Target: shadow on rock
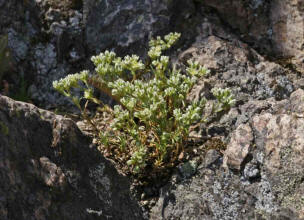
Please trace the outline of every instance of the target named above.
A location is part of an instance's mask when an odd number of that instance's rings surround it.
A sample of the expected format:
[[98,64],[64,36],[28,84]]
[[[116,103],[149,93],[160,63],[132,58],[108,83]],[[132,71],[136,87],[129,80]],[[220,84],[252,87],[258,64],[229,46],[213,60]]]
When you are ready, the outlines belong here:
[[85,136],[81,132],[72,120],[54,114],[38,108],[33,105],[15,101],[4,96],[0,96],[0,206],[0,218],[4,220],[23,219],[113,219],[144,219],[144,213],[130,194],[130,184],[127,178],[119,174],[110,162],[104,159],[90,144],[90,140]]

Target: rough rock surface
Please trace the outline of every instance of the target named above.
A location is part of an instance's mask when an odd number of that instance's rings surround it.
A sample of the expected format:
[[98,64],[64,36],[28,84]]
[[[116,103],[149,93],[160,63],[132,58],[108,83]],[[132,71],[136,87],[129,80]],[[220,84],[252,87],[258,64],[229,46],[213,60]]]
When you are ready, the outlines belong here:
[[32,105],[14,101],[4,96],[0,96],[0,216],[0,220],[31,219],[35,220],[52,219],[130,219],[144,219],[142,210],[130,195],[130,185],[128,179],[117,172],[112,164],[104,158],[90,146],[90,140],[80,132],[75,123],[71,120],[40,109]]
[[204,96],[211,100],[210,88],[217,87],[230,87],[236,96],[237,105],[225,114],[208,120],[207,125],[201,126],[199,133],[203,137],[219,137],[225,142],[229,142],[223,157],[215,154],[213,150],[201,158],[202,162],[198,167],[195,175],[188,179],[184,177],[190,177],[177,171],[173,176],[169,184],[162,189],[158,201],[151,211],[151,219],[296,219],[303,218],[303,190],[303,148],[304,144],[302,126],[304,91],[299,89],[301,76],[293,73],[277,64],[267,61],[247,45],[237,40],[228,41],[215,36],[203,36],[190,48],[179,54],[180,63],[184,63],[186,59],[193,58],[206,66],[212,71],[193,90],[190,99],[199,99]]
[[223,0],[225,1],[217,0],[207,0],[202,3],[205,7],[206,6],[214,8],[217,12],[222,20],[224,22],[230,26],[233,30],[239,34],[244,41],[249,43],[255,47],[259,47],[260,49],[268,52],[272,50],[270,43],[272,39],[272,35],[270,22],[270,18],[268,17],[271,4],[269,1],[259,0]]
[[[199,126],[191,134],[216,145],[215,139],[228,147],[226,151],[211,150],[192,161],[185,162],[178,167],[171,180],[161,191],[156,204],[150,214],[150,219],[272,219],[304,219],[303,128],[304,95],[303,58],[303,2],[299,0],[221,0],[167,1],[153,0],[149,1],[95,0],[0,0],[0,37],[8,37],[8,49],[13,57],[12,66],[3,76],[9,86],[0,80],[0,93],[25,93],[20,87],[25,87],[34,103],[49,109],[69,105],[66,99],[51,88],[52,81],[83,69],[93,69],[88,58],[105,49],[113,50],[120,54],[133,53],[143,55],[147,48],[147,41],[152,36],[165,34],[171,31],[181,32],[183,37],[178,46],[181,50],[167,52],[176,56],[175,61],[183,68],[187,59],[193,58],[212,71],[197,84],[188,98],[193,99],[208,98],[208,104],[215,99],[209,90],[214,87],[230,88],[235,96],[236,105],[227,112],[208,118],[207,123]],[[37,108],[32,105],[15,102],[1,95],[0,101],[0,219],[133,219],[148,218],[130,195],[128,180],[116,172],[114,167],[90,147],[90,143],[76,127],[72,121]],[[268,56],[275,58],[283,58],[287,65],[278,60],[271,62]],[[146,195],[155,196],[158,188],[148,191]],[[199,148],[205,148],[207,143]]]
[[302,0],[274,0],[270,1],[262,0],[233,0],[208,0],[203,1],[203,5],[215,8],[222,20],[232,28],[235,32],[239,33],[241,39],[260,51],[276,57],[285,58],[293,58],[292,62],[296,65],[298,70],[302,72],[304,71],[303,58],[303,46],[304,40],[303,36],[304,30],[304,25],[303,15],[304,9]]
[[[237,40],[229,41],[213,36],[209,36],[193,44],[193,46],[181,53],[179,57],[181,62],[184,62],[189,59],[194,59],[213,72],[203,80],[201,84],[208,84],[211,88],[215,86],[220,87],[227,87],[232,88],[236,95],[238,101],[246,102],[251,99],[256,99],[260,100],[272,97],[279,99],[287,98],[293,90],[294,92],[294,85],[288,77],[289,70],[282,67],[275,63],[267,61],[254,50],[249,47],[248,45]],[[204,91],[204,85],[199,85],[201,88],[202,96]]]
[[[301,80],[302,76],[291,72],[291,71],[275,63],[266,60],[246,44],[234,39],[228,41],[215,36],[208,36],[195,42],[190,48],[180,53],[179,58],[180,63],[186,63],[186,60],[191,59],[197,60],[201,64],[207,67],[212,73],[202,78],[198,84],[194,88],[190,95],[190,99],[198,99],[205,97],[210,100],[215,99],[210,91],[213,87],[230,88],[237,101],[235,109],[233,108],[219,120],[215,118],[208,118],[209,122],[205,128],[200,131],[205,130],[207,136],[221,136],[225,138],[230,137],[230,133],[239,125],[246,122],[255,114],[268,107],[265,103],[257,101],[272,98],[278,100],[287,99],[295,89],[304,88]],[[254,107],[251,106],[253,103]]]
[[[77,72],[84,69],[93,69],[89,59],[93,55],[105,50],[114,50],[121,55],[133,53],[144,55],[147,50],[147,43],[152,36],[166,34],[172,31],[183,32],[182,45],[196,37],[196,25],[200,24],[201,15],[196,16],[196,11],[194,5],[191,1],[161,1],[157,0],[149,1],[123,1],[67,0],[63,1],[51,0],[34,0],[20,1],[15,0],[1,2],[0,9],[1,13],[0,26],[0,35],[8,35],[9,44],[17,69],[7,72],[4,78],[10,85],[10,94],[18,93],[22,82],[21,77],[26,80],[26,93],[35,104],[48,109],[64,106],[69,106],[69,101],[54,91],[52,87],[52,82],[68,74]],[[0,90],[4,87],[0,81]]]
[[[263,101],[269,108],[253,116],[247,124],[241,124],[232,136],[222,159],[208,166],[204,161],[210,161],[211,153],[207,153],[202,163],[197,170],[197,174],[190,179],[183,179],[177,174],[172,179],[170,183],[162,189],[161,194],[156,206],[152,210],[150,219],[278,219],[304,219],[303,187],[304,181],[303,163],[304,153],[304,133],[303,128],[304,91],[300,89],[292,94],[289,100],[277,101],[271,99]],[[223,169],[222,160],[229,169]]]
[[[181,0],[173,1],[154,0],[148,1],[135,1],[137,0],[125,1],[120,0],[112,1],[102,1],[86,0],[84,3],[84,9],[87,19],[85,25],[86,36],[89,49],[97,53],[106,49],[113,49],[117,52],[122,53],[135,53],[143,56],[147,50],[147,44],[149,39],[155,35],[166,34],[171,31],[180,32],[184,32],[183,38],[192,37],[195,30],[195,25],[198,21],[194,19],[195,11],[194,4],[190,1],[185,1]],[[187,26],[187,32],[184,30]]]
[[[182,32],[182,38],[179,46],[186,47],[192,43],[195,37],[212,35],[233,43],[237,38],[248,44],[240,43],[233,48],[245,46],[256,48],[273,56],[288,58],[292,58],[290,62],[294,64],[297,71],[303,71],[303,4],[299,0],[285,1],[240,0],[232,1],[207,0],[202,3],[198,1],[161,1],[157,0],[149,1],[115,1],[109,0],[97,1],[91,0],[77,1],[32,0],[22,1],[13,0],[0,2],[0,35],[8,35],[9,45],[13,55],[15,68],[6,74],[4,78],[9,82],[11,93],[18,93],[24,77],[26,83],[26,92],[34,103],[49,109],[59,106],[68,105],[67,99],[60,96],[53,90],[51,85],[53,80],[58,79],[70,73],[74,73],[87,68],[93,70],[88,58],[105,49],[114,50],[120,54],[135,53],[143,55],[147,49],[147,43],[149,38],[156,35],[162,35],[172,31]],[[263,81],[263,75],[258,80]],[[215,42],[207,42],[211,44]],[[266,82],[270,80],[266,78]]]
[[[84,44],[81,27],[82,15],[77,9],[72,7],[71,1],[51,1],[45,0],[39,1],[29,0],[25,1],[14,0],[10,1],[3,1],[0,6],[0,35],[8,36],[8,46],[13,56],[14,64],[15,68],[7,72],[3,78],[9,83],[9,89],[5,92],[11,95],[18,94],[25,97],[45,108],[53,108],[67,103],[67,99],[59,96],[52,88],[52,81],[65,76],[68,72],[75,72],[84,68],[84,64],[83,59],[85,55]],[[4,88],[2,80],[0,83],[0,90]],[[24,91],[19,88],[24,86]]]

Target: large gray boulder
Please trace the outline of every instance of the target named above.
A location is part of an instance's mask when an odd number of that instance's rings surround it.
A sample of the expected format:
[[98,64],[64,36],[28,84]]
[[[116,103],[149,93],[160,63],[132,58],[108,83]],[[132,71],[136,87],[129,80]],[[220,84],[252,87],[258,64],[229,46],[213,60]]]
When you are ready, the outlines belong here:
[[90,145],[90,140],[78,128],[72,120],[38,108],[33,105],[15,101],[4,96],[0,96],[0,216],[1,220],[31,219],[35,220],[62,219],[80,220],[89,219],[119,219],[124,220],[143,219],[143,213],[137,202],[132,199],[129,180],[117,172],[113,165],[102,157],[98,151]]

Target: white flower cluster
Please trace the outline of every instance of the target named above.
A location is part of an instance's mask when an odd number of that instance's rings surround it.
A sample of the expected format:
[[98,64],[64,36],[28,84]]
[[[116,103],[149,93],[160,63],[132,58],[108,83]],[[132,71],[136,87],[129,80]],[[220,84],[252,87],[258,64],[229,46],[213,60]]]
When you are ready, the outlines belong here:
[[156,59],[161,56],[162,52],[163,51],[170,48],[180,37],[180,33],[170,33],[164,37],[164,40],[159,37],[155,38],[157,39],[153,39],[149,42],[150,50],[148,51],[148,55],[152,60]]
[[114,108],[114,115],[115,117],[111,126],[114,130],[118,130],[122,128],[127,125],[130,119],[130,115],[129,111],[125,110],[124,111],[120,105],[115,105]]
[[142,70],[144,69],[144,65],[137,55],[127,56],[129,55],[125,56],[122,62],[121,63],[122,68],[125,69],[130,70],[132,74],[135,74],[137,70]]
[[129,166],[133,166],[133,172],[138,173],[143,169],[144,169],[146,165],[147,149],[146,147],[142,146],[140,146],[138,150],[134,152],[132,156],[131,155],[131,159],[127,161],[127,163]]
[[187,73],[192,76],[204,76],[209,73],[209,70],[208,70],[204,67],[200,65],[198,61],[188,60],[187,62],[189,66],[186,69]]
[[117,79],[122,76],[122,74],[128,71],[133,75],[135,75],[137,71],[143,70],[145,66],[144,65],[137,55],[133,55],[131,56],[127,55],[122,59],[121,57],[117,57],[115,53],[113,52],[106,51],[102,53],[101,53],[97,56],[93,56],[91,59],[93,63],[94,63],[96,67],[95,70],[105,81],[105,82],[110,81]]
[[206,103],[206,99],[202,99],[198,102],[194,102],[186,108],[187,109],[183,111],[180,109],[174,109],[173,113],[176,121],[181,125],[188,127],[189,126],[194,122],[197,121],[202,118],[202,111]]
[[155,77],[158,78],[164,78],[164,74],[163,76],[164,71],[166,71],[168,67],[169,61],[169,57],[165,56],[161,56],[159,60],[154,60],[152,63],[152,64],[155,68]]
[[86,82],[89,74],[88,71],[83,71],[80,73],[74,74],[70,74],[65,77],[66,78],[60,79],[58,82],[57,80],[53,81],[53,87],[60,92],[67,96],[70,96],[70,92],[71,88],[78,88],[80,87],[79,82],[80,81]]
[[88,91],[87,93],[85,87],[80,86],[79,82],[83,81],[85,85],[89,85],[87,84],[87,80],[89,76],[89,72],[87,71],[83,71],[80,73],[74,74],[70,74],[65,77],[66,78],[61,79],[58,81],[53,81],[53,88],[54,88],[62,94],[70,98],[71,98],[72,102],[79,108],[80,108],[80,98],[77,96],[73,95],[71,89],[74,88],[78,88],[83,91],[85,96],[88,96]]
[[227,88],[226,89],[218,88],[213,88],[211,91],[212,93],[216,98],[218,102],[217,106],[216,107],[215,111],[218,112],[229,109],[229,108],[235,104],[235,100],[232,94],[231,95],[231,90]]

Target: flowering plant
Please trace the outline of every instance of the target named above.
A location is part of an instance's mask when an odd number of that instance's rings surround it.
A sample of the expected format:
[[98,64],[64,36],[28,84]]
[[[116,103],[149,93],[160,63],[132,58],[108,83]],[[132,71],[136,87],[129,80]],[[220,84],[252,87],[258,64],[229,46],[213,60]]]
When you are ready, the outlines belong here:
[[[109,131],[96,130],[101,146],[109,152],[115,152],[112,156],[120,161],[124,161],[133,173],[139,174],[143,172],[147,166],[155,170],[174,164],[183,149],[189,133],[190,126],[194,123],[202,120],[206,99],[198,101],[187,102],[187,96],[199,78],[208,73],[207,69],[203,67],[196,61],[188,60],[188,66],[185,72],[170,66],[169,56],[161,55],[163,51],[170,48],[181,36],[177,33],[171,33],[163,38],[158,37],[149,41],[148,62],[143,63],[137,55],[119,57],[113,52],[106,51],[90,58],[95,66],[96,74],[90,75],[88,71],[84,71],[78,74],[70,75],[63,79],[53,82],[54,88],[66,96],[70,97],[75,104],[85,113],[85,109],[79,104],[82,98],[100,105],[103,103],[93,95],[93,87],[97,88],[109,95],[118,103],[110,113],[113,119]],[[213,89],[212,91],[218,102],[214,108],[214,112],[226,110],[235,102],[228,89]],[[77,88],[83,91],[83,97],[73,96],[71,88]],[[84,113],[85,118],[94,126],[94,121],[89,120]]]

